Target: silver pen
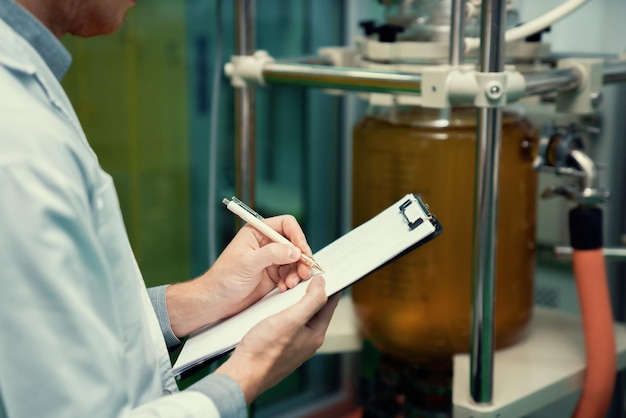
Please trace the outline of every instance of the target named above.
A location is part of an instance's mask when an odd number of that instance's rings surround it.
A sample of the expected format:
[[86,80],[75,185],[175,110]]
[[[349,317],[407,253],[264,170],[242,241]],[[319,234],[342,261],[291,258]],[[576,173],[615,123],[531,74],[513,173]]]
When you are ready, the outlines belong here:
[[[251,208],[235,197],[232,197],[230,201],[228,199],[224,198],[222,202],[226,205],[228,209],[274,242],[292,245],[292,246],[296,246],[285,237],[277,232],[264,222],[262,217]],[[320,265],[311,257],[301,253],[301,261],[305,263],[308,266],[316,269],[323,273],[324,272]]]

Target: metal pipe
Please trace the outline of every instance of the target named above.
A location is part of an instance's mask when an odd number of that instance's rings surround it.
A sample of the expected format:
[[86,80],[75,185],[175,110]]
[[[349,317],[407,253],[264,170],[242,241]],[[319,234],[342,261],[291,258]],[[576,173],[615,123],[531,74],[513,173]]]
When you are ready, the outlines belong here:
[[584,173],[584,177],[581,180],[581,184],[583,191],[587,189],[592,189],[598,187],[599,182],[595,163],[589,156],[580,150],[573,149],[569,151],[569,155],[573,160],[580,168],[580,170]]
[[327,56],[317,55],[313,56],[304,56],[289,58],[285,58],[276,60],[276,63],[283,64],[300,64],[311,65],[328,66],[332,66],[333,62],[331,58]]
[[[280,60],[266,65],[263,71],[263,76],[266,83],[271,84],[282,84],[372,92],[421,93],[422,74],[411,74],[388,71],[343,67],[333,67],[331,61],[321,57],[304,57],[291,60]],[[580,82],[580,78],[575,69],[565,68],[525,74],[525,96],[530,96],[548,94],[558,91],[576,88]],[[608,83],[626,81],[626,61],[621,62],[606,63],[603,72],[604,82]],[[463,64],[463,48],[459,46],[454,39],[459,39],[452,30],[451,40],[450,63]]]
[[[580,84],[580,77],[574,69],[570,68],[564,68],[535,73],[526,74],[525,79],[526,87],[525,96],[529,96],[553,93],[560,90],[567,90],[575,88]],[[603,74],[603,84],[626,81],[626,61],[608,61],[604,63]]]
[[421,75],[400,73],[387,71],[367,70],[357,68],[317,66],[313,65],[275,63],[267,63],[263,69],[263,80],[269,84],[280,84],[299,85],[313,87],[376,92],[421,93]]
[[[273,63],[267,63],[262,74],[267,84],[284,84],[358,91],[421,93],[422,74],[411,74],[388,71],[341,67],[333,67],[330,59],[322,56],[313,56],[279,60]],[[563,90],[568,90],[578,87],[581,78],[573,68],[563,68],[525,74],[525,96],[530,96],[548,94]],[[622,82],[626,80],[626,61],[618,61],[604,63],[603,77],[604,83]],[[464,60],[463,38],[457,34],[461,33],[451,29],[450,60],[451,65],[462,64]],[[463,23],[463,19],[457,19],[453,17],[453,21]],[[461,3],[465,0],[453,0]]]
[[580,79],[574,70],[570,68],[562,69],[550,70],[543,72],[533,73],[525,75],[525,96],[529,96],[547,94],[560,90],[566,90],[576,88],[580,82]]
[[464,22],[464,12],[465,0],[452,0],[451,5],[451,17],[450,42],[449,65],[455,66],[463,64],[465,59],[464,54],[465,49],[464,38],[465,27]]
[[[254,208],[255,202],[255,122],[255,111],[254,86],[247,85],[235,89],[235,127],[236,149],[236,195],[242,200]],[[254,40],[254,0],[237,0],[235,7],[235,55],[252,55],[255,49]]]
[[[479,108],[477,124],[475,199],[473,241],[473,300],[470,389],[472,398],[476,403],[482,404],[491,402],[493,393],[494,317],[495,297],[495,261],[497,229],[498,181],[499,174],[502,121],[502,108]],[[484,0],[482,4],[480,72],[502,72],[504,68],[504,36],[506,5],[504,0]]]
[[603,70],[603,81],[605,84],[609,83],[626,81],[626,61],[618,61],[614,62],[605,62]]

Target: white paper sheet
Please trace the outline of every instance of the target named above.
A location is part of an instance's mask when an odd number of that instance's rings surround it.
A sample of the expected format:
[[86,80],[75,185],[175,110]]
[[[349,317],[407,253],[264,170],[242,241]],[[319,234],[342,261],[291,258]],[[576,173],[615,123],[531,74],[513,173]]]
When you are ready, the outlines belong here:
[[[323,275],[326,281],[326,292],[329,296],[342,290],[401,253],[433,234],[436,230],[436,224],[423,209],[412,194],[408,194],[378,215],[341,237],[314,254],[315,259],[325,271]],[[304,281],[294,288],[281,293],[276,289],[248,309],[232,317],[204,329],[188,338],[173,368],[174,374],[177,375],[199,363],[229,350],[238,344],[246,333],[255,325],[264,319],[297,303],[305,293],[310,281]],[[423,222],[411,230],[400,209],[400,205],[410,199],[412,203],[406,212],[410,220],[421,218]]]

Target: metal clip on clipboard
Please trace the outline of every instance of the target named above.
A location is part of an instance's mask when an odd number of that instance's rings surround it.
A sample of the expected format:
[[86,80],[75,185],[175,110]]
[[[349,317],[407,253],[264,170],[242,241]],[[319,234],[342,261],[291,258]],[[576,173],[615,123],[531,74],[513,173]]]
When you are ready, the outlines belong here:
[[429,220],[432,220],[432,217],[429,211],[428,205],[423,202],[420,195],[413,194],[413,199],[408,199],[400,205],[399,209],[408,225],[411,231],[420,225],[424,222],[423,213],[427,216]]

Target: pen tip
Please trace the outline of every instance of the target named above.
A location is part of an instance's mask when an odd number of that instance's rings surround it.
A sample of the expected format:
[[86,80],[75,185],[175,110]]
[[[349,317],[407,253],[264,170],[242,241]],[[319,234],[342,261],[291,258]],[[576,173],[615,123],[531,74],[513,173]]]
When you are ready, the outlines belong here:
[[322,273],[324,273],[324,271],[318,263],[313,258],[313,257],[302,254],[301,259],[305,264],[313,269],[317,270]]

